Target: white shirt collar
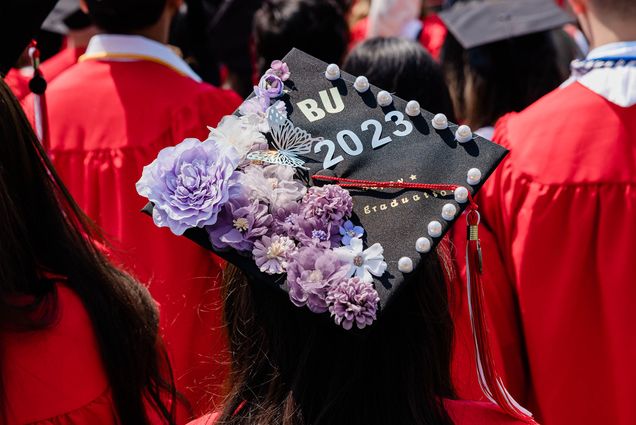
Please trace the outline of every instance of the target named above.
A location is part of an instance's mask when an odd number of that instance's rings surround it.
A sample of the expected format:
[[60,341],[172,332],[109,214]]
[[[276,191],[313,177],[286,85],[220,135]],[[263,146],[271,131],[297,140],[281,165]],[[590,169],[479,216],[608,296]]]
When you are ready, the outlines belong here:
[[177,72],[190,78],[198,82],[202,81],[201,77],[196,74],[185,61],[167,46],[163,44],[142,36],[136,35],[127,35],[99,34],[92,37],[87,47],[86,52],[79,61],[94,59],[102,60],[123,61],[149,60],[158,62],[171,68]]
[[[575,82],[577,82],[611,102],[622,107],[630,107],[636,104],[636,64],[632,61],[622,66],[605,67],[595,68],[581,76],[573,76],[563,83],[561,87],[566,87]],[[598,47],[589,52],[586,59],[614,58],[629,57],[636,57],[636,41],[622,42],[612,43]]]

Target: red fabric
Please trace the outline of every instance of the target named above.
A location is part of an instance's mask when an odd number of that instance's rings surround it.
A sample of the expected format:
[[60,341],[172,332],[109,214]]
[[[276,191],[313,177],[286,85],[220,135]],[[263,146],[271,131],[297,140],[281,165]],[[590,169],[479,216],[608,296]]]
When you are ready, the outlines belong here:
[[[510,155],[485,185],[478,199],[485,223],[492,229],[504,267],[500,275],[503,279],[491,282],[495,286],[513,289],[519,307],[517,319],[526,343],[529,377],[528,405],[544,425],[599,424],[627,425],[633,423],[633,408],[636,397],[636,334],[633,329],[636,292],[633,275],[636,203],[636,107],[622,108],[608,101],[579,84],[552,92],[521,113],[506,115],[496,126],[495,141],[510,149]],[[494,322],[495,327],[510,324]]]
[[[430,14],[422,20],[423,26],[420,36],[419,41],[427,50],[435,60],[439,60],[442,48],[447,32],[447,30],[441,19],[435,14]],[[368,30],[368,18],[364,18],[355,23],[350,32],[350,43],[349,48],[352,49],[359,43],[366,39]]]
[[58,285],[59,320],[51,328],[30,332],[12,332],[0,333],[0,345],[3,349],[2,356],[2,373],[8,411],[8,425],[31,423],[58,425],[115,425],[114,409],[106,375],[102,365],[96,339],[88,315],[79,299],[72,290],[62,285]]
[[12,68],[6,75],[3,79],[18,100],[21,100],[25,97],[30,93],[29,84],[31,77],[25,75],[21,73],[19,69]]
[[212,392],[220,390],[209,385],[219,385],[225,376],[226,343],[221,324],[219,285],[221,261],[185,238],[174,236],[169,229],[158,229],[151,219],[139,212],[147,201],[136,193],[135,187],[144,166],[152,162],[162,148],[174,145],[188,137],[206,138],[208,125],[215,126],[222,116],[233,112],[242,100],[237,95],[189,79],[160,64],[145,61],[129,62],[86,61],[78,64],[65,72],[50,85],[48,92],[51,141],[52,145],[51,157],[62,178],[79,204],[105,231],[119,249],[117,260],[148,286],[160,306],[161,322],[179,389],[195,406],[195,413],[208,410]]
[[[526,423],[518,421],[507,416],[496,406],[490,403],[465,401],[461,400],[445,400],[444,404],[455,425],[527,425]],[[213,425],[220,414],[216,413],[201,417],[189,423],[188,425]]]

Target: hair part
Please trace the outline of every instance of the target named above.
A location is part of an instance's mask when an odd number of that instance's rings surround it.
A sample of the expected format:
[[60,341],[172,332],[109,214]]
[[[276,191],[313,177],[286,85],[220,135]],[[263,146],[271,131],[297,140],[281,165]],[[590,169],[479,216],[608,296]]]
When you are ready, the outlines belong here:
[[400,293],[372,326],[363,330],[346,331],[335,324],[328,315],[317,315],[304,308],[294,307],[287,293],[262,282],[250,280],[236,267],[229,265],[224,278],[225,306],[224,315],[228,331],[232,361],[228,398],[217,424],[230,425],[262,425],[275,423],[285,425],[322,425],[338,423],[376,425],[391,423],[408,423],[446,425],[453,424],[443,405],[443,398],[455,398],[450,376],[450,363],[453,326],[448,307],[447,290],[438,257],[432,253],[404,285]]

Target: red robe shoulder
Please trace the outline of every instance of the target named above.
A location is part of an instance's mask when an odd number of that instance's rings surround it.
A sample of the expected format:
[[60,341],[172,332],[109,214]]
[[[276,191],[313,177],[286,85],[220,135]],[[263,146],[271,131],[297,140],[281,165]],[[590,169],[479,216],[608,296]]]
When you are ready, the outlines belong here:
[[[636,234],[636,106],[624,108],[610,102],[580,84],[576,83],[548,94],[523,112],[506,116],[497,124],[494,139],[510,150],[510,154],[484,186],[478,198],[484,226],[491,231],[502,268],[497,278],[488,284],[498,288],[511,288],[518,312],[513,322],[519,323],[519,340],[522,344],[526,378],[527,389],[527,407],[536,414],[540,421],[549,424],[630,424],[636,389],[636,336],[631,325],[635,319],[632,300],[636,299],[636,288],[629,277],[633,275],[633,244]],[[519,359],[503,357],[508,364]]]
[[9,425],[30,423],[64,425],[115,425],[114,408],[107,379],[90,319],[80,300],[70,288],[57,284],[59,316],[57,322],[50,328],[29,332],[1,332],[0,338],[3,349],[2,366],[3,386],[5,390]]

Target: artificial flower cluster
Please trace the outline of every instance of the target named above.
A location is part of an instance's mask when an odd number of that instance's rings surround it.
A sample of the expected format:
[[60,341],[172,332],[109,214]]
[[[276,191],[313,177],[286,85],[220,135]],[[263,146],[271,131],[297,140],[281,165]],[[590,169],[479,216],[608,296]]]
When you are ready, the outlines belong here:
[[291,76],[287,64],[275,60],[254,90],[255,96],[243,103],[239,110],[240,116],[225,116],[204,142],[189,138],[176,146],[163,149],[152,163],[145,167],[137,187],[138,193],[154,204],[153,219],[157,226],[170,228],[174,234],[181,235],[189,228],[202,228],[208,233],[210,241],[216,250],[231,249],[251,258],[262,272],[269,275],[286,275],[290,299],[297,307],[305,306],[314,313],[330,312],[336,323],[348,330],[355,326],[361,329],[375,321],[379,297],[373,285],[373,276],[380,277],[386,270],[382,246],[377,243],[364,250],[364,229],[351,223],[353,203],[348,191],[337,185],[307,188],[296,176],[296,170],[291,166],[250,161],[247,157],[249,152],[268,150],[266,134],[271,130],[266,116],[270,107],[286,116],[285,103],[278,100],[284,93],[284,82]]

